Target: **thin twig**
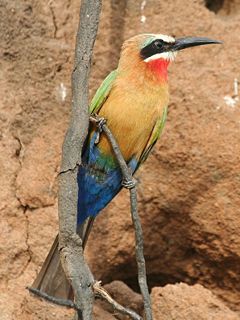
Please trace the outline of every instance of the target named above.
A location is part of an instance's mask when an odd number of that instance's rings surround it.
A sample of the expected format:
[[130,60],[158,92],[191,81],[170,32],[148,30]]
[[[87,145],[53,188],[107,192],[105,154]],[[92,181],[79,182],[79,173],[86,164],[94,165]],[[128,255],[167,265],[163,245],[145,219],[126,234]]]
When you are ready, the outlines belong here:
[[[96,281],[93,285],[93,289],[94,291],[95,297],[98,297],[107,302],[111,305],[113,309],[124,315],[126,315],[130,317],[134,320],[142,320],[142,317],[132,310],[121,305],[111,297],[107,291],[101,286],[101,282],[100,281]],[[34,294],[34,295],[51,303],[57,305],[72,309],[78,310],[76,305],[73,301],[54,297],[47,294],[37,289],[29,287],[25,288],[28,289],[30,293]]]
[[[107,302],[111,305],[113,309],[124,315],[128,315],[131,319],[136,320],[142,320],[142,317],[132,310],[124,307],[114,300],[105,289],[101,286],[101,281],[98,281],[94,282],[93,287],[95,297],[98,297]],[[34,296],[36,296],[49,302],[53,304],[61,306],[79,311],[76,305],[73,301],[54,297],[47,294],[37,289],[29,287],[25,288],[28,289],[30,293],[34,294]]]
[[36,296],[45,300],[53,304],[54,304],[65,307],[72,309],[78,310],[77,309],[77,308],[73,301],[64,299],[58,298],[51,296],[50,296],[44,292],[37,289],[30,287],[25,288],[28,289],[30,293],[34,294],[34,296]]
[[136,251],[136,257],[138,269],[138,279],[139,285],[143,299],[145,315],[147,320],[153,320],[152,313],[151,300],[147,285],[146,270],[144,255],[143,242],[143,234],[140,219],[138,214],[137,201],[137,192],[136,183],[128,166],[127,165],[119,147],[113,135],[110,130],[107,126],[104,121],[96,116],[90,116],[90,121],[98,125],[99,121],[101,121],[101,130],[105,133],[111,144],[115,155],[121,169],[123,177],[123,186],[127,187],[130,191],[131,209],[131,213],[132,219],[134,226],[135,231]]
[[61,170],[59,177],[59,194],[58,198],[59,212],[59,246],[61,262],[66,275],[72,286],[74,292],[75,302],[78,310],[78,319],[91,320],[94,298],[92,286],[94,280],[91,272],[83,257],[82,241],[76,232],[77,228],[77,200],[78,196],[77,175],[79,166],[81,163],[82,147],[87,134],[89,121],[88,108],[88,84],[93,46],[96,37],[101,9],[101,0],[81,0],[80,19],[76,40],[75,58],[74,67],[72,75],[72,112],[69,127],[64,142],[63,146]]
[[134,320],[142,320],[142,317],[132,310],[128,308],[124,307],[114,300],[109,294],[101,285],[99,281],[96,281],[93,286],[94,291],[96,296],[98,296],[102,299],[106,301],[117,311],[121,313],[130,317]]

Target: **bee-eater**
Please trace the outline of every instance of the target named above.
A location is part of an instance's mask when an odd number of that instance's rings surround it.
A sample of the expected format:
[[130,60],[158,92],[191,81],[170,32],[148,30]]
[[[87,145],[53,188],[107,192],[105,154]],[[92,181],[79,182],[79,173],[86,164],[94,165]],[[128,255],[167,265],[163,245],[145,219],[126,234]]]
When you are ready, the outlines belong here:
[[[187,48],[195,46],[222,43],[208,38],[190,37],[175,39],[173,37],[159,34],[140,34],[124,42],[121,53],[118,67],[107,76],[95,94],[89,108],[89,112],[96,114],[107,120],[107,124],[117,141],[125,160],[133,174],[146,159],[161,134],[165,122],[169,100],[168,85],[168,66],[175,58],[178,51]],[[108,139],[103,133],[97,142],[98,127],[91,123],[83,151],[82,162],[78,174],[78,231],[85,246],[90,227],[95,217],[114,197],[122,189],[122,174]],[[51,296],[62,298],[71,298],[71,289],[62,269],[58,251],[58,238],[56,238],[39,274],[32,287],[40,290]]]

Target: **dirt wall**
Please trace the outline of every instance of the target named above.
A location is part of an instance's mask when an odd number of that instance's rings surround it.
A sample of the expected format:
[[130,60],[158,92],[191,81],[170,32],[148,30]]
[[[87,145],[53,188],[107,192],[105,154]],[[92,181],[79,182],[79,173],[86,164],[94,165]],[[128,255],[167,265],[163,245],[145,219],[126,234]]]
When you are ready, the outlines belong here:
[[[109,71],[116,67],[122,42],[131,36],[143,32],[170,34],[177,37],[188,35],[207,36],[224,41],[224,45],[198,48],[180,53],[169,71],[170,93],[170,103],[167,123],[162,137],[149,159],[138,173],[140,212],[144,230],[146,259],[150,286],[153,290],[153,297],[156,320],[159,315],[158,299],[177,296],[175,303],[180,303],[177,283],[184,282],[196,290],[196,294],[202,297],[203,291],[194,285],[202,285],[208,293],[216,296],[213,305],[223,313],[217,319],[238,319],[240,309],[240,238],[239,234],[240,224],[240,146],[239,142],[240,114],[238,95],[233,92],[234,80],[239,78],[240,63],[239,56],[240,45],[238,31],[240,24],[240,4],[233,0],[176,0],[162,1],[104,0],[101,23],[95,49],[91,79],[91,96]],[[61,152],[61,145],[68,121],[71,97],[70,81],[76,31],[78,20],[79,4],[77,0],[50,1],[46,0],[0,0],[0,170],[1,174],[0,201],[0,309],[1,319],[57,319],[69,319],[71,312],[39,301],[29,296],[25,289],[34,279],[57,231],[57,181]],[[129,213],[129,202],[127,192],[123,191],[97,219],[87,250],[87,257],[96,277],[106,283],[116,280],[122,281],[138,293],[134,252],[134,236]],[[97,319],[113,319],[112,312],[99,304],[95,310]],[[171,283],[177,294],[169,295],[168,287]],[[209,305],[201,310],[208,320]],[[184,289],[186,294],[192,295],[192,289]],[[118,285],[113,291],[120,297]],[[132,290],[132,299],[140,299]]]

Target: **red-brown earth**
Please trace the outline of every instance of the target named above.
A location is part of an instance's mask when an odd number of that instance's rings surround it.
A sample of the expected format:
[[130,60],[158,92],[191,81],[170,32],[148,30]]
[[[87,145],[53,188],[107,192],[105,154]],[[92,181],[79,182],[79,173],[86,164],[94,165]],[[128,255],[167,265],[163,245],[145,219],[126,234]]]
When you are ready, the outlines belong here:
[[[207,36],[225,41],[223,45],[196,48],[179,54],[169,73],[170,90],[171,96],[167,123],[162,137],[149,159],[138,173],[139,187],[139,206],[144,232],[145,252],[149,282],[152,294],[155,319],[240,319],[240,145],[239,141],[240,125],[240,112],[238,96],[234,96],[233,86],[235,79],[239,79],[240,62],[239,53],[240,3],[235,0],[176,0],[162,1],[104,0],[100,27],[95,49],[90,83],[92,95],[108,72],[116,67],[122,42],[131,36],[143,32],[163,33],[178,36],[190,35]],[[79,8],[79,1],[75,0],[0,0],[0,170],[1,174],[0,197],[1,224],[0,263],[0,313],[3,320],[70,319],[73,312],[38,300],[30,296],[25,287],[33,281],[57,232],[57,182],[63,137],[68,123],[71,98],[70,81]],[[96,278],[102,280],[117,300],[137,310],[142,310],[136,279],[136,268],[134,252],[134,235],[129,212],[129,201],[127,192],[123,191],[97,219],[87,250],[87,258]],[[102,303],[98,303],[95,310],[95,319],[115,319],[112,310]]]

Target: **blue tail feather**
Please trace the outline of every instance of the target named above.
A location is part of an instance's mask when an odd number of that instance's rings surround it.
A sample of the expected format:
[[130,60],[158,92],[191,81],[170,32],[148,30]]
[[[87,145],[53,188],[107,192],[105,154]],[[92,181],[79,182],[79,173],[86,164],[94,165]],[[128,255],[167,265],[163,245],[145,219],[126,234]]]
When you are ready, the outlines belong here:
[[[109,167],[108,162],[104,162],[105,157],[100,151],[97,145],[94,144],[95,138],[94,134],[88,146],[85,150],[82,160],[82,164],[79,169],[78,176],[78,225],[82,224],[88,217],[95,217],[115,196],[121,190],[122,175],[121,171],[116,161],[113,161],[114,165],[115,166]],[[133,159],[128,163],[133,173],[137,166],[137,161]]]

